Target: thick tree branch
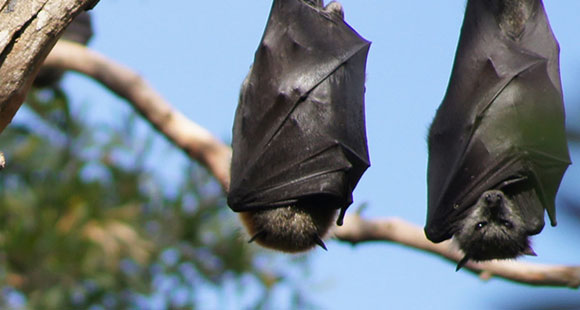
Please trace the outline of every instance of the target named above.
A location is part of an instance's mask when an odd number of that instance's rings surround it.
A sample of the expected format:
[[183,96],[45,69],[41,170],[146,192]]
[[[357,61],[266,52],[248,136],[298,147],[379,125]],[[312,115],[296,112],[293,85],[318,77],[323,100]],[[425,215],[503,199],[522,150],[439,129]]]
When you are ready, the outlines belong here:
[[[354,245],[362,242],[383,241],[396,243],[435,254],[452,262],[458,262],[464,255],[448,241],[437,244],[432,243],[426,238],[422,228],[400,219],[382,219],[366,220],[357,215],[350,215],[345,219],[344,225],[335,229],[335,237],[342,241],[348,242]],[[519,261],[507,261],[503,260],[480,263],[469,262],[463,267],[477,274],[483,279],[488,279],[494,276],[501,277],[512,281],[539,286],[561,286],[575,288],[580,287],[580,266],[554,266],[528,263]]]
[[[198,126],[174,109],[141,78],[134,72],[82,46],[73,43],[59,42],[47,58],[45,64],[65,69],[74,70],[93,78],[120,96],[126,99],[151,123],[161,132],[189,155],[191,159],[199,161],[207,167],[227,190],[229,182],[229,165],[231,158],[231,149],[215,138],[206,130]],[[374,241],[385,241],[399,244],[434,254],[454,262],[462,258],[461,253],[450,246],[449,242],[434,244],[427,240],[421,228],[399,219],[381,220],[365,220],[356,215],[349,215],[342,226],[335,229],[335,235],[339,240],[353,244]],[[468,263],[465,268],[480,275],[484,280],[496,275],[509,280],[533,285],[554,286],[561,286],[577,288],[580,286],[580,266],[573,267],[541,265],[515,261],[496,261],[484,263]]]
[[96,0],[0,0],[0,133],[9,124],[24,100],[26,94],[44,59],[51,49],[62,32],[75,16],[87,7],[95,4]]
[[191,121],[178,111],[173,108],[164,98],[151,87],[135,72],[81,45],[66,41],[59,41],[45,61],[45,66],[53,66],[82,73],[96,80],[116,94],[125,99],[148,121],[160,132],[176,145],[187,153],[189,157],[202,163],[218,179],[225,190],[229,188],[229,170],[231,158],[231,149],[215,138],[205,129]]

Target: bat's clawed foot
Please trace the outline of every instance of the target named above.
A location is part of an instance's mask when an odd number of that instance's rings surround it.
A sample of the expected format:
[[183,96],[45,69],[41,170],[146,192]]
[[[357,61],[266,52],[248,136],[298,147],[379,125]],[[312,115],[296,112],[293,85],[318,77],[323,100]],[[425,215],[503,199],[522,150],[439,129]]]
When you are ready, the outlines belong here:
[[305,3],[314,7],[319,8],[323,7],[323,0],[303,0]]
[[536,1],[530,0],[496,0],[490,2],[490,4],[492,11],[495,16],[501,30],[509,37],[514,40],[521,36],[525,28],[527,22],[537,7]]
[[331,2],[326,6],[324,10],[328,13],[334,15],[338,17],[342,20],[344,19],[344,11],[342,5],[338,2],[335,1]]
[[303,0],[305,3],[311,6],[320,9],[324,8],[323,9],[323,11],[330,15],[336,16],[337,17],[341,20],[345,19],[344,18],[344,11],[342,6],[339,2],[335,1],[330,2],[328,5],[324,6],[324,2],[321,0]]

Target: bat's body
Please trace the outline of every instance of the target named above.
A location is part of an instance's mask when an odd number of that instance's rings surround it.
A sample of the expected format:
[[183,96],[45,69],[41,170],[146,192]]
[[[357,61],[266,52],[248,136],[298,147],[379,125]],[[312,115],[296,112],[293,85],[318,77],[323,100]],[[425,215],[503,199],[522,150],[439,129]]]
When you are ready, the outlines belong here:
[[254,64],[242,87],[233,130],[233,155],[231,173],[231,186],[227,202],[233,210],[239,213],[253,240],[264,246],[288,252],[304,251],[318,245],[324,246],[322,239],[338,215],[340,223],[345,210],[352,202],[352,191],[369,164],[364,118],[364,89],[366,58],[369,44],[344,23],[342,9],[338,3],[331,3],[324,9],[321,1],[291,0],[275,0],[261,44],[256,52]]
[[425,233],[432,242],[440,242],[454,236],[466,256],[462,264],[469,259],[478,260],[510,258],[533,253],[529,245],[528,236],[539,233],[544,225],[544,209],[548,213],[552,225],[556,225],[554,200],[563,174],[570,162],[565,135],[563,102],[559,71],[559,48],[549,25],[541,0],[468,0],[466,11],[448,90],[432,124],[429,135],[428,200],[428,213]]

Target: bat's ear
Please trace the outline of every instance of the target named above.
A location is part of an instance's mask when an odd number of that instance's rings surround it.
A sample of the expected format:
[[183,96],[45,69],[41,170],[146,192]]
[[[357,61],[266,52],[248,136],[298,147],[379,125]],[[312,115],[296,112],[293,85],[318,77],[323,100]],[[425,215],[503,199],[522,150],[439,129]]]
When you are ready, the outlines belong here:
[[469,255],[465,255],[459,262],[456,268],[456,272],[460,270],[463,266],[464,267],[469,260]]
[[344,11],[342,6],[339,2],[333,1],[327,5],[324,10],[328,13],[336,16],[342,20],[344,20]]

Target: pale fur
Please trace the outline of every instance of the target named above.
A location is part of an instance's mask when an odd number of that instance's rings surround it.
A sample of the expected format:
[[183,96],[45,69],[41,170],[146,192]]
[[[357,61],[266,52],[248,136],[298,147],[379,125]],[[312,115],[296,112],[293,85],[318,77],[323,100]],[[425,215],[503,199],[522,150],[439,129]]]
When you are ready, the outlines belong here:
[[288,206],[258,211],[241,212],[240,216],[249,234],[252,236],[259,234],[254,241],[263,246],[280,251],[292,253],[300,252],[309,250],[317,245],[317,241],[325,237],[336,218],[337,213],[336,209],[325,208],[322,206],[306,206],[300,207],[292,205]]

